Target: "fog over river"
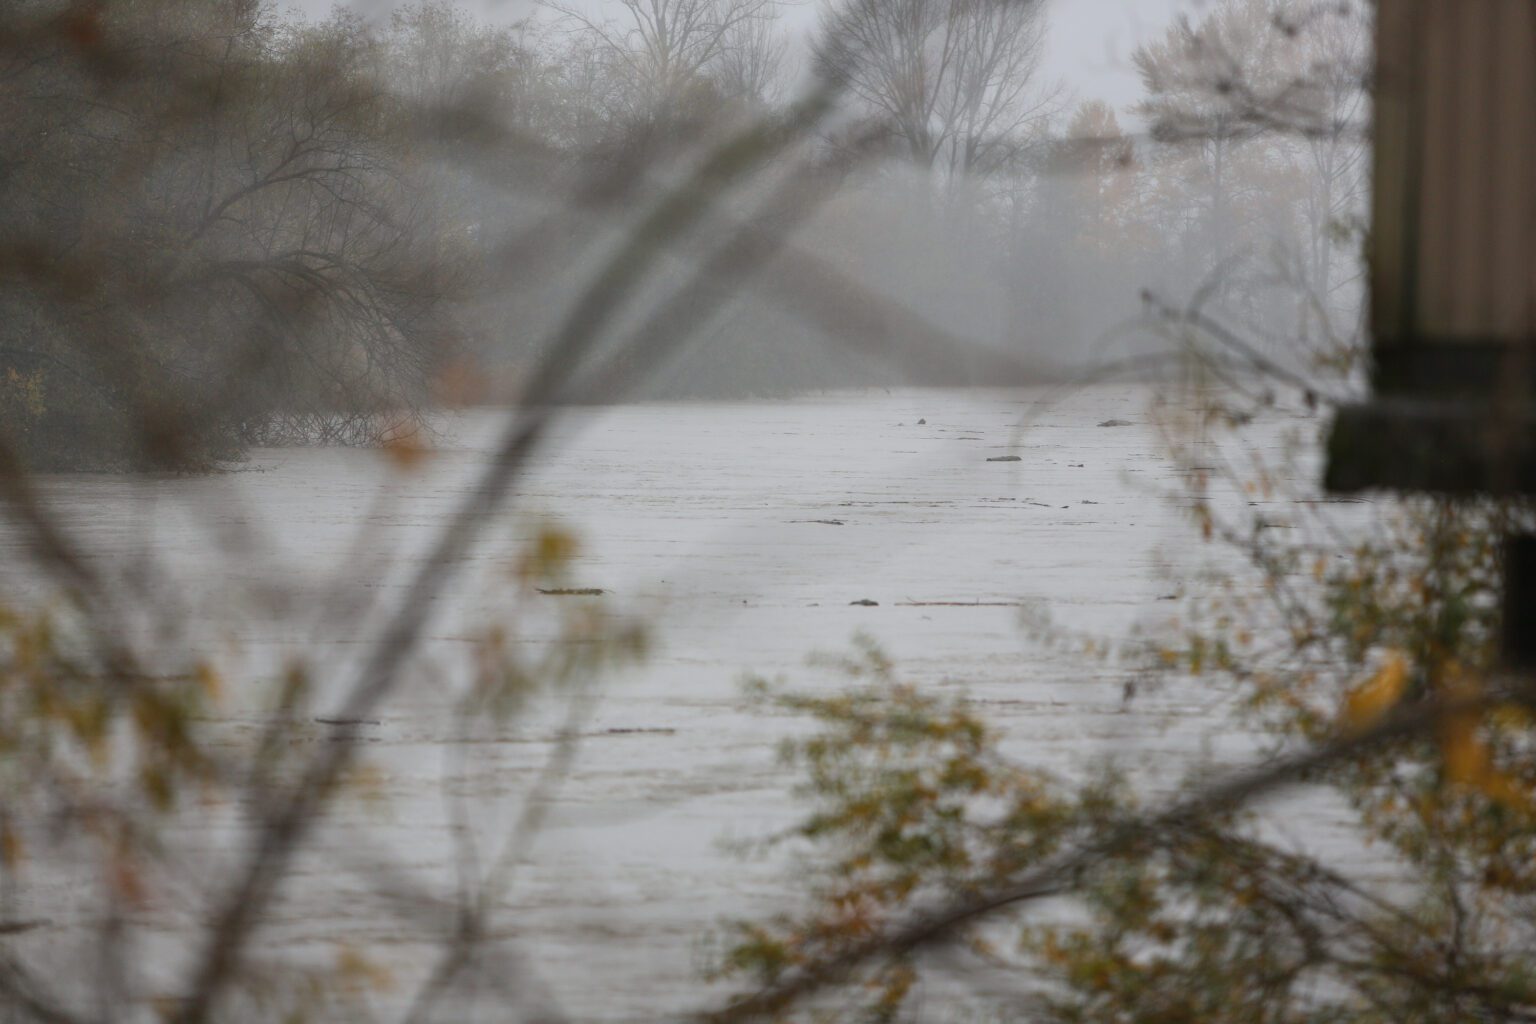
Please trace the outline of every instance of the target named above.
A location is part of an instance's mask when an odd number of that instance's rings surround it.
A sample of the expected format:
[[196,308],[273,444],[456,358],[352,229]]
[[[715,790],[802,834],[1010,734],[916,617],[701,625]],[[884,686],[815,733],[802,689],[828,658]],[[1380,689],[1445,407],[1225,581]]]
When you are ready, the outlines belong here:
[[[314,839],[257,946],[267,955],[329,963],[339,944],[356,944],[395,979],[371,997],[381,1009],[413,992],[431,965],[433,944],[453,924],[433,894],[451,894],[466,857],[489,863],[534,793],[540,813],[492,926],[515,950],[515,978],[483,978],[538,992],[570,1020],[655,1020],[692,1007],[711,928],[786,904],[790,850],[748,858],[721,842],[765,837],[796,819],[793,775],[776,761],[776,744],[805,723],[752,708],[740,680],[754,672],[809,690],[845,682],[804,662],[812,651],[844,652],[859,632],[876,640],[915,684],[969,693],[1021,761],[1069,773],[1112,751],[1154,791],[1168,791],[1201,762],[1240,763],[1257,741],[1234,726],[1225,696],[1197,682],[1152,689],[1126,704],[1126,669],[1082,656],[1079,644],[1034,641],[1021,619],[1045,611],[1061,632],[1117,639],[1168,625],[1202,567],[1234,559],[1191,526],[1144,386],[1099,386],[1071,392],[880,390],[769,402],[646,404],[571,413],[434,616],[417,684],[363,725],[369,775]],[[222,669],[220,733],[237,745],[259,734],[287,659],[301,650],[316,660],[320,684],[357,658],[380,619],[353,607],[389,599],[489,457],[502,417],[478,412],[447,419],[419,464],[361,448],[259,450],[237,471],[206,477],[57,476],[40,484],[59,523],[82,539],[99,567],[141,566],[127,618],[160,629],[164,619]],[[571,586],[602,589],[604,606],[645,619],[654,645],[644,665],[593,681],[586,702],[548,694],[495,730],[463,734],[451,711],[471,661],[469,638],[513,609],[502,592],[519,541],[552,520],[582,538]],[[253,807],[208,802],[183,815],[165,840],[170,851],[238,850]],[[183,895],[224,880],[195,872],[150,893],[141,921],[164,944],[166,968],[183,962]],[[1303,795],[1286,804],[1285,825],[1314,844],[1341,841],[1331,807]],[[76,894],[81,920],[55,920],[28,941],[65,957],[82,942],[93,893]],[[537,645],[555,610],[592,598],[547,595],[518,609],[517,643]],[[4,896],[17,911],[68,904],[40,868],[30,886]],[[1287,421],[1250,425],[1241,450],[1278,462]],[[7,537],[6,586],[39,588],[16,536]],[[559,760],[563,730],[580,735],[568,771]],[[1310,453],[1299,460],[1302,485],[1316,470]],[[1268,512],[1281,529],[1292,509]]]

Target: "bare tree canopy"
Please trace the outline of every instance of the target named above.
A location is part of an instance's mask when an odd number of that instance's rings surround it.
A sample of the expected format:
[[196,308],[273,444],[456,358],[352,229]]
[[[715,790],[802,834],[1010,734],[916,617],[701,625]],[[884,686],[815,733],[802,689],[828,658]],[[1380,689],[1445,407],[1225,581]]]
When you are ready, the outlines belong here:
[[776,37],[775,18],[783,0],[620,0],[618,19],[603,18],[557,0],[540,0],[541,5],[557,12],[592,38],[615,73],[626,82],[631,113],[664,120],[677,116],[678,107],[687,103],[692,92],[715,83],[754,97],[776,78],[784,47]]
[[1041,0],[858,0],[828,9],[818,61],[825,73],[845,81],[848,88],[875,116],[887,121],[915,163],[954,175],[989,173],[1009,166],[1038,129],[1048,108],[1035,80],[1046,41]]
[[[34,433],[99,447],[114,462],[194,462],[262,439],[375,437],[377,413],[409,414],[424,394],[431,346],[448,328],[438,312],[455,274],[450,254],[406,180],[400,151],[378,130],[392,106],[373,78],[373,42],[345,17],[314,27],[280,27],[256,4],[155,2],[77,13],[77,30],[13,67],[7,82],[5,212],[12,266],[5,288],[11,366],[47,379],[49,422]],[[124,450],[125,423],[157,420],[189,450]],[[29,3],[14,31],[48,35],[65,6]]]

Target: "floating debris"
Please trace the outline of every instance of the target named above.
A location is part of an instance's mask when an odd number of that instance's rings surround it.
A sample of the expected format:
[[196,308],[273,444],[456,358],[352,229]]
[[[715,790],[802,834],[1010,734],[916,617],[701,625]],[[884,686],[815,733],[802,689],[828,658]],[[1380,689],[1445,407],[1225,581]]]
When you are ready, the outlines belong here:
[[1125,427],[1133,425],[1131,421],[1120,419],[1109,419],[1098,424],[1099,427],[1106,428]]
[[548,596],[603,596],[606,592],[600,588],[537,588],[540,594]]
[[50,919],[41,918],[6,921],[0,921],[0,936],[20,934],[31,931],[52,926],[54,922]]
[[958,607],[969,608],[1026,607],[1025,603],[1018,601],[918,601],[898,602],[896,607]]
[[869,607],[879,607],[878,602],[870,599],[861,599],[850,602],[850,606]]
[[989,462],[1022,462],[1022,457],[1015,455],[1007,455],[1009,456],[990,457],[986,460]]

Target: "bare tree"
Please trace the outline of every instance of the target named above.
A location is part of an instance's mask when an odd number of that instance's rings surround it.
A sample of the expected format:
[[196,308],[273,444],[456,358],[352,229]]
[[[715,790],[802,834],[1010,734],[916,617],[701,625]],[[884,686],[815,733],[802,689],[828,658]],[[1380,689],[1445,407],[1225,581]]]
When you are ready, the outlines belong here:
[[743,68],[741,48],[768,45],[768,49],[747,58],[745,66],[759,65],[747,79],[765,80],[772,57],[772,45],[756,24],[774,18],[781,0],[620,0],[621,16],[615,20],[597,18],[562,0],[539,0],[544,5],[596,40],[613,67],[631,84],[630,111],[664,123],[674,118],[691,91],[709,79],[730,54],[738,81]]
[[1033,86],[1044,48],[1043,3],[1035,0],[854,0],[827,14],[823,44],[816,58],[824,73],[840,79],[872,115],[887,122],[915,164],[953,176],[995,172],[1016,161],[1052,106]]
[[[1363,97],[1363,23],[1350,4],[1290,4],[1272,0],[1224,0],[1197,21],[1182,15],[1162,38],[1140,48],[1132,57],[1149,95],[1136,109],[1151,125],[1153,138],[1196,153],[1208,179],[1208,218],[1211,253],[1220,261],[1232,241],[1232,163],[1245,145],[1256,140],[1272,145],[1277,138],[1306,140],[1329,194],[1320,200],[1331,212],[1337,204],[1331,194],[1342,187],[1342,177],[1357,173]],[[1358,152],[1352,157],[1345,150],[1352,139]],[[1319,226],[1334,215],[1330,212],[1313,221]]]
[[[164,1],[91,10],[62,44],[25,50],[8,83],[6,139],[36,138],[38,146],[14,162],[3,203],[12,251],[31,254],[5,282],[4,297],[20,330],[8,346],[12,370],[36,376],[49,395],[36,414],[33,456],[65,462],[190,464],[272,438],[363,439],[375,436],[381,412],[408,410],[419,400],[429,368],[428,342],[443,330],[438,301],[451,276],[422,201],[403,185],[384,95],[370,76],[374,43],[359,21],[340,16],[320,26],[278,28],[260,5],[233,2],[205,5]],[[125,451],[125,421],[163,421],[167,450]],[[135,268],[132,275],[103,275],[91,268],[102,260]],[[57,10],[40,3],[34,25],[55,25]],[[61,301],[78,287],[91,298]],[[57,451],[41,451],[43,438],[57,440]]]
[[726,34],[721,52],[714,65],[713,78],[728,98],[760,105],[772,105],[781,100],[785,90],[788,43],[775,19],[764,17],[738,21]]
[[1296,26],[1302,54],[1302,73],[1310,86],[1315,127],[1300,133],[1310,164],[1311,189],[1307,201],[1308,270],[1312,290],[1321,296],[1325,313],[1337,307],[1338,291],[1349,287],[1359,275],[1348,272],[1339,280],[1339,262],[1333,256],[1340,239],[1348,236],[1363,218],[1368,148],[1363,126],[1369,115],[1370,97],[1368,92],[1369,20],[1364,11],[1343,3],[1319,11]]

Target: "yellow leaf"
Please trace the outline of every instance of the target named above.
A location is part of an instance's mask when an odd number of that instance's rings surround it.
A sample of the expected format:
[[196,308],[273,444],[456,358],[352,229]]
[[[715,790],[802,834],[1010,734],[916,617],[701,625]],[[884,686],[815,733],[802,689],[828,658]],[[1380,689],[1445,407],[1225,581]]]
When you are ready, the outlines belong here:
[[24,856],[24,849],[22,841],[16,830],[8,821],[0,825],[0,866],[9,871],[14,871],[20,864]]
[[552,526],[542,530],[531,545],[517,566],[516,575],[524,581],[547,580],[558,576],[577,555],[579,545],[575,535]]
[[364,954],[352,946],[343,944],[338,948],[336,969],[341,981],[349,986],[369,988],[375,990],[387,990],[393,988],[393,978],[389,971],[371,960]]
[[206,662],[198,664],[196,672],[196,679],[198,684],[207,698],[212,701],[217,702],[220,698],[222,691],[222,683],[219,672]]
[[1462,713],[1451,717],[1443,726],[1441,732],[1441,748],[1448,779],[1454,784],[1470,786],[1491,800],[1524,815],[1536,815],[1536,805],[1528,786],[1518,779],[1494,766],[1487,745],[1477,733],[1479,723],[1476,714]]
[[1481,783],[1489,774],[1489,759],[1487,749],[1477,734],[1477,715],[1460,713],[1448,717],[1441,728],[1440,744],[1448,778],[1454,783],[1461,784]]
[[1533,724],[1533,718],[1530,711],[1522,705],[1510,704],[1505,704],[1497,707],[1490,712],[1490,721],[1501,730],[1510,731],[1529,729]]
[[1394,651],[1388,654],[1375,675],[1357,687],[1347,696],[1342,717],[1347,728],[1358,730],[1370,726],[1399,703],[1405,691],[1408,675],[1408,660],[1399,652]]
[[1536,804],[1528,788],[1515,778],[1498,770],[1487,771],[1477,786],[1485,795],[1508,808],[1527,816],[1536,815]]

